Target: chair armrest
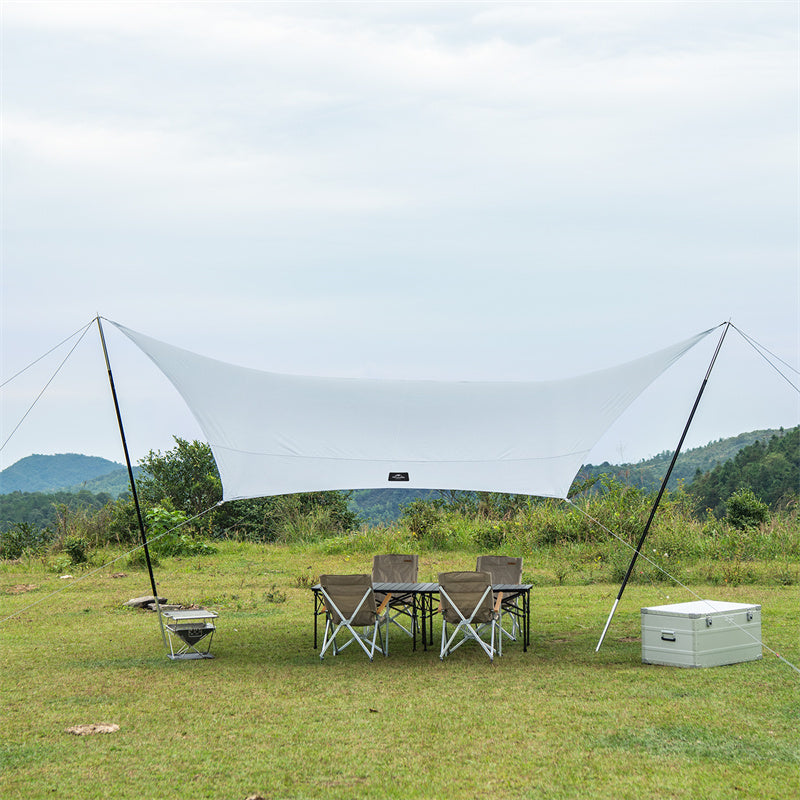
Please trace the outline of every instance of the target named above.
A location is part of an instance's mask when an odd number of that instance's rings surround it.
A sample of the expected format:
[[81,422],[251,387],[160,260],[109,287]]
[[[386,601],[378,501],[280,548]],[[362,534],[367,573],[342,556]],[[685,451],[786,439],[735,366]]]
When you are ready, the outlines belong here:
[[503,591],[499,592],[495,602],[494,611],[497,613],[499,613],[503,597]]
[[392,593],[388,593],[385,597],[381,604],[377,610],[378,616],[381,616],[384,612],[386,608],[392,597]]

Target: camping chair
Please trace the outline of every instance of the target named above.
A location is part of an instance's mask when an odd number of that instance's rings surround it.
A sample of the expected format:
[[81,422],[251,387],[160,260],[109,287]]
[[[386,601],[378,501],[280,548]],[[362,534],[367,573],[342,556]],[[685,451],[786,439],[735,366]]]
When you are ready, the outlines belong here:
[[[371,575],[320,575],[320,585],[326,617],[326,625],[320,660],[331,646],[335,656],[353,642],[357,642],[372,661],[376,650],[380,650],[386,657],[388,653],[388,617],[384,612],[392,594],[387,595],[380,607],[376,607],[375,596],[372,589]],[[336,638],[344,629],[350,636],[342,646],[337,644]],[[380,628],[385,629],[385,642]],[[363,632],[356,631],[358,627],[363,628]]]
[[[443,621],[440,657],[441,660],[470,639],[476,641],[493,662],[495,652],[502,656],[502,636],[499,632],[500,622],[499,608],[502,601],[502,592],[495,601],[493,595],[491,577],[488,572],[452,572],[439,574],[440,606]],[[482,638],[482,633],[488,628],[491,634],[489,643]],[[448,624],[455,626],[448,638]],[[494,646],[497,633],[497,647]],[[460,633],[462,638],[456,641]]]
[[[418,579],[418,555],[382,554],[373,556],[372,569],[372,583],[384,582],[393,583],[416,583]],[[409,636],[413,637],[418,627],[416,608],[412,593],[393,592],[389,605],[389,621],[401,629]],[[397,618],[408,617],[409,628],[405,627]],[[376,595],[377,602],[382,602],[385,594],[378,591]]]
[[[511,585],[518,585],[522,583],[523,558],[519,557],[493,556],[480,556],[477,558],[476,571],[488,571],[491,576],[492,585],[504,584]],[[515,642],[520,630],[520,621],[523,617],[523,610],[519,604],[519,597],[508,597],[502,601],[501,609],[502,613],[511,617],[511,631],[506,630],[501,624],[501,634]]]

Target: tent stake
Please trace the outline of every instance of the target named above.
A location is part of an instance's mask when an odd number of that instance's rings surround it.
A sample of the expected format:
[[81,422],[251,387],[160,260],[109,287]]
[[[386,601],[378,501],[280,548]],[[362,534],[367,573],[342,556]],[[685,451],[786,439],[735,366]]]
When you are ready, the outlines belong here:
[[158,606],[158,595],[151,562],[146,532],[142,516],[131,463],[119,405],[101,321],[99,315],[96,318],[99,330],[111,390],[124,452],[127,466],[129,479],[141,537],[152,590],[155,601]]
[[716,348],[681,436],[680,440],[674,453],[669,466],[646,524],[641,535],[602,633],[595,652],[599,651],[635,565],[661,500],[698,406],[707,384],[710,375],[722,345],[731,323],[729,321],[724,324],[724,329]]

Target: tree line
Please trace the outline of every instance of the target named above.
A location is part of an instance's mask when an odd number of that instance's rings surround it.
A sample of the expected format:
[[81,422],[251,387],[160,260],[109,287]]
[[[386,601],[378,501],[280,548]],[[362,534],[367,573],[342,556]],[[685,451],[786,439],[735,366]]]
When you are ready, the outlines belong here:
[[709,509],[718,517],[724,515],[729,499],[738,491],[747,488],[773,511],[797,505],[800,488],[800,425],[780,435],[773,435],[768,442],[758,441],[742,449],[731,459],[705,473],[697,472],[687,490],[699,510]]
[[[348,492],[314,492],[238,501],[217,505],[222,498],[222,484],[210,447],[205,442],[191,442],[175,437],[175,447],[167,452],[151,451],[141,462],[137,490],[144,509],[158,508],[175,515],[175,521],[193,520],[192,527],[213,537],[268,542],[302,537],[304,528],[309,531],[324,528],[334,535],[357,528],[361,521]],[[734,457],[706,472],[698,470],[685,492],[699,518],[710,513],[720,519],[726,515],[731,498],[746,489],[756,502],[772,512],[797,506],[800,483],[800,426],[742,448]],[[112,541],[134,541],[138,535],[138,525],[130,493],[114,501],[108,493],[74,492],[15,492],[0,496],[0,532],[22,524],[36,530],[57,530],[68,517],[97,515],[102,509]],[[483,493],[441,492],[405,499],[419,511],[420,503],[445,504],[485,518],[489,513],[505,517],[533,499],[524,496]],[[571,496],[587,491],[602,491],[603,481],[583,473],[576,479]]]

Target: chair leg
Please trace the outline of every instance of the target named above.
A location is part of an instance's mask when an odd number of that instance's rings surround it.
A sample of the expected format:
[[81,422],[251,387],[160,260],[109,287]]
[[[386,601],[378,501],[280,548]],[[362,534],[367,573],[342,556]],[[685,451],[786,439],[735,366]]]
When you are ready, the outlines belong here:
[[[390,621],[388,615],[388,613],[381,622],[381,620],[376,620],[375,627],[380,640],[381,651],[386,658],[389,654],[389,636]],[[385,643],[384,641],[383,634],[380,627],[383,627],[385,631]]]
[[336,628],[331,635],[333,624],[329,617],[326,620],[325,633],[324,631],[323,644],[320,653],[320,659],[322,660],[328,648],[332,647],[333,656],[338,654],[336,643],[336,634],[340,626],[335,627]]

